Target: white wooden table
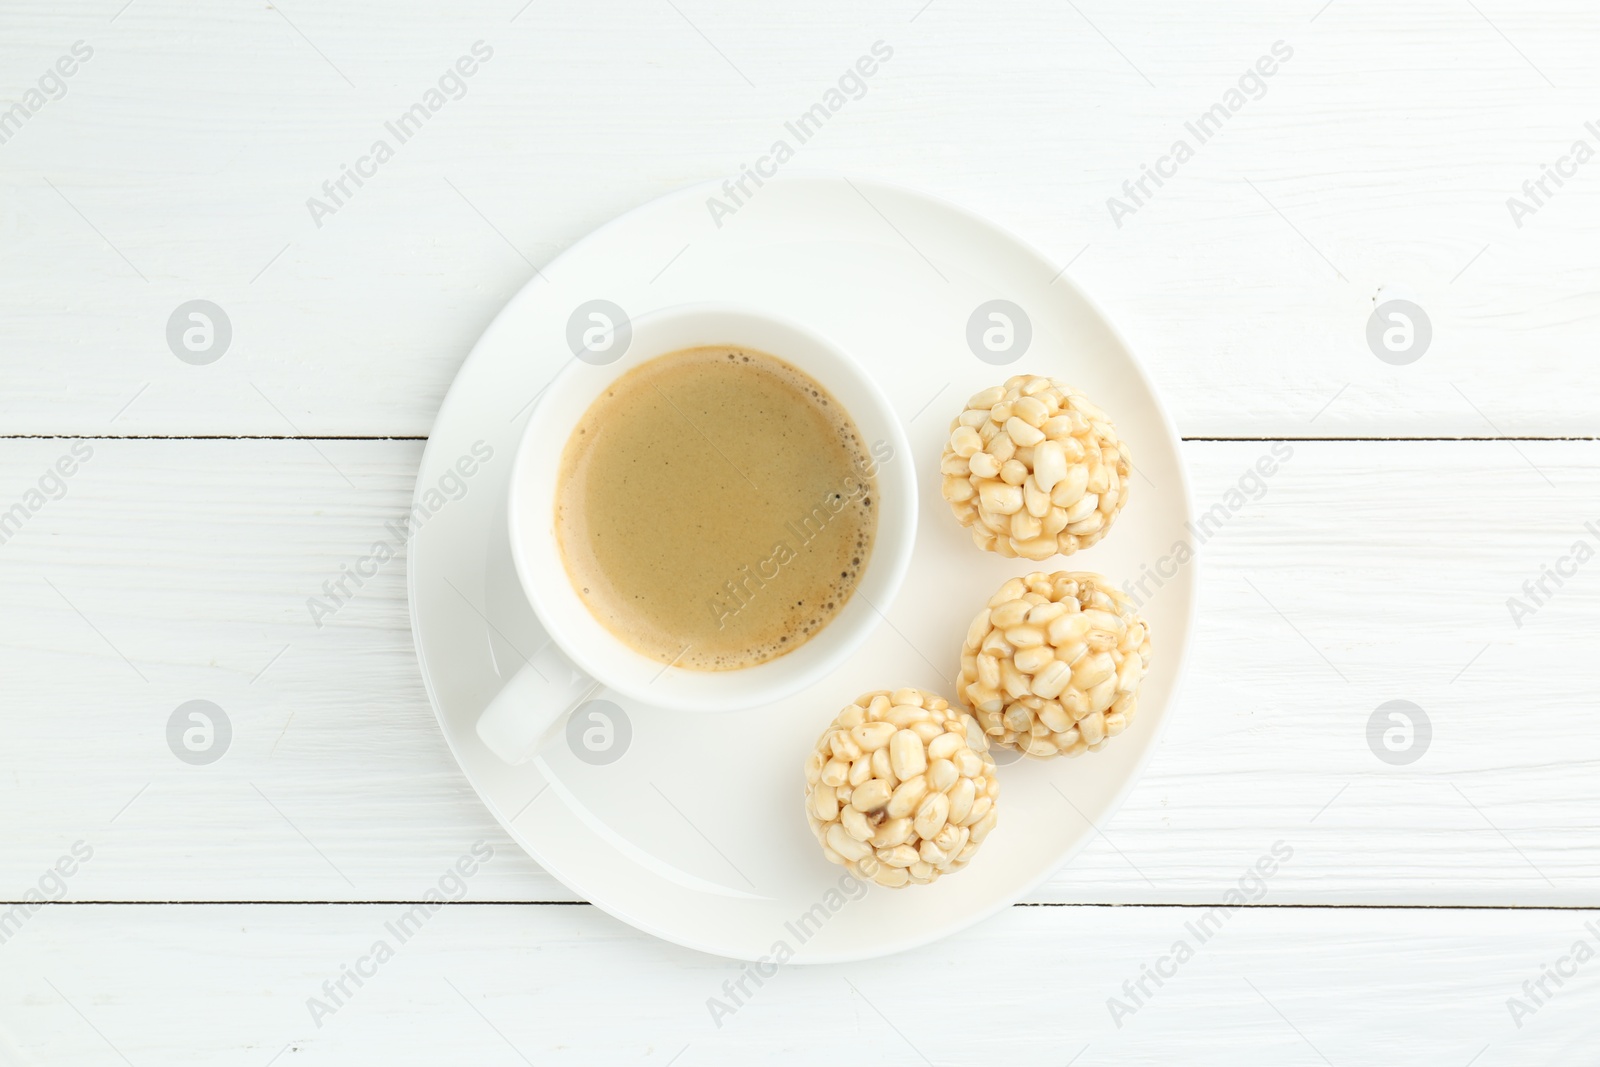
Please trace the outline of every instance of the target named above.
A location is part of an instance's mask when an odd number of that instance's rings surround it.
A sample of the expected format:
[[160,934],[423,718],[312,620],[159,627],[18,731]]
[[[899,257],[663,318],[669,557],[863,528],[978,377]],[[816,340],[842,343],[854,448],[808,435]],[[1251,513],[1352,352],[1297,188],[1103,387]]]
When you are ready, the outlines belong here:
[[[1593,1064],[1600,1056],[1600,962],[1573,957],[1576,942],[1600,951],[1600,728],[1595,727],[1597,563],[1524,593],[1581,540],[1600,548],[1600,407],[1592,362],[1600,319],[1600,162],[1577,164],[1515,217],[1507,202],[1583,141],[1600,149],[1600,18],[1582,0],[1281,3],[817,3],[796,7],[711,0],[245,3],[5,0],[1,23],[0,113],[0,515],[12,515],[0,553],[0,1063],[79,1064],[794,1062],[1102,1064]],[[793,163],[876,175],[937,192],[998,219],[1058,257],[1128,335],[1175,412],[1203,510],[1280,440],[1294,457],[1207,542],[1196,658],[1174,723],[1148,774],[1091,846],[1025,904],[941,945],[868,964],[786,970],[719,1027],[705,1005],[741,967],[652,940],[572,898],[500,833],[451,760],[423,694],[409,636],[402,565],[390,564],[321,630],[304,602],[405,508],[426,432],[452,375],[488,320],[539,265],[612,215],[689,182],[739,173],[877,40],[894,56]],[[493,50],[463,89],[330,214],[306,206],[478,40]],[[476,843],[493,852],[453,902],[328,1015],[307,1008]],[[1107,206],[1281,40],[1293,55],[1118,226]],[[1426,309],[1433,341],[1409,366],[1380,361],[1365,340],[1374,305],[1399,295]],[[221,760],[191,767],[168,750],[168,717],[193,698],[223,707],[233,734]],[[190,366],[168,349],[167,318],[192,298],[216,302],[233,325],[222,359]],[[1368,747],[1368,719],[1392,699],[1421,707],[1433,733],[1420,759],[1393,766]],[[1259,888],[1247,872],[1278,843],[1293,853]],[[1212,913],[1244,879],[1249,906]]]

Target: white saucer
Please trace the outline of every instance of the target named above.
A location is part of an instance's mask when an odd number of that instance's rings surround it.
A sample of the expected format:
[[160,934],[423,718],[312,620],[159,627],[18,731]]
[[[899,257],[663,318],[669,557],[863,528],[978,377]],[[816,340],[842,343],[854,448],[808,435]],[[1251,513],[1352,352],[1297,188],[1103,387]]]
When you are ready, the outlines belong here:
[[[1144,603],[1155,654],[1132,727],[1097,754],[1003,765],[999,824],[968,868],[925,888],[871,889],[854,901],[837,892],[844,870],[824,860],[802,812],[803,759],[835,712],[865,690],[915,685],[953,697],[960,644],[970,619],[1005,579],[1040,567],[979,552],[940,496],[938,461],[948,424],[968,396],[1017,372],[1048,373],[1074,382],[1113,417],[1137,467],[1128,504],[1105,542],[1042,568],[1099,571],[1121,584],[1189,540],[1190,498],[1175,431],[1141,368],[1099,310],[1052,264],[1009,233],[946,202],[880,182],[808,175],[770,181],[717,227],[705,202],[721,185],[691,187],[620,216],[567,251],[514,297],[477,344],[445,399],[423,459],[416,490],[421,503],[478,440],[494,451],[464,482],[467,490],[423,520],[409,547],[408,570],[413,628],[424,681],[447,740],[473,786],[510,835],[565,886],[624,921],[674,943],[738,959],[793,955],[794,962],[834,962],[878,956],[925,944],[975,923],[1026,894],[1080,849],[1126,794],[1153,752],[1174,697],[1191,632],[1196,576],[1191,561]],[[505,483],[530,400],[569,358],[568,319],[579,305],[601,298],[631,314],[691,301],[735,302],[805,322],[856,356],[889,394],[906,422],[922,499],[917,549],[904,588],[862,650],[829,680],[783,703],[722,716],[674,714],[622,701],[632,738],[612,763],[590,764],[559,738],[527,765],[507,767],[479,743],[472,724],[500,682],[547,642],[517,584],[506,545]],[[968,346],[969,319],[981,304],[1000,298],[1022,307],[1032,325],[1031,346],[1016,362],[990,366]]]

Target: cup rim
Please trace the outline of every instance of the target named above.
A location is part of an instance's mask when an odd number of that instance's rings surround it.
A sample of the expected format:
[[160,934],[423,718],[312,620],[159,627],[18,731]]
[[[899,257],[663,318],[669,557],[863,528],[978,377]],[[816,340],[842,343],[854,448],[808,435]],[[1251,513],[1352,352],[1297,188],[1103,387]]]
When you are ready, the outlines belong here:
[[[507,512],[512,560],[524,593],[551,641],[581,670],[609,690],[651,706],[682,711],[735,711],[769,704],[791,696],[835,671],[872,635],[908,572],[916,539],[918,502],[915,466],[905,428],[886,393],[856,358],[820,331],[787,317],[744,305],[719,302],[692,302],[659,307],[628,320],[632,333],[629,350],[619,362],[604,366],[610,382],[649,361],[696,345],[675,344],[657,349],[646,341],[652,332],[685,319],[703,318],[748,327],[751,323],[791,334],[829,358],[873,409],[874,421],[892,449],[892,461],[877,465],[879,511],[872,552],[848,601],[817,634],[791,652],[759,664],[723,671],[705,671],[666,665],[635,650],[599,622],[577,596],[557,547],[551,567],[539,566],[534,541],[554,541],[553,532],[524,527],[530,515],[553,514],[554,501],[525,500],[537,480],[528,475],[534,462],[549,462],[548,451],[538,448],[540,429],[548,424],[548,413],[563,400],[563,389],[588,365],[574,357],[559,370],[535,405],[520,434],[510,474]],[[692,679],[685,692],[637,685],[637,679],[612,668],[618,657],[652,666],[657,678]],[[827,652],[804,653],[825,635],[843,626],[845,633]],[[768,352],[810,376],[820,377],[804,358],[782,352]],[[579,626],[568,625],[574,621],[558,590],[565,590],[583,617]],[[698,344],[742,343],[713,332]],[[863,421],[857,404],[839,398],[859,427]],[[761,670],[764,684],[752,691],[749,675]],[[570,437],[570,428],[558,442],[556,464]],[[861,591],[870,582],[874,597],[869,601]],[[577,629],[589,630],[589,638],[576,639]],[[591,639],[607,646],[602,656]]]

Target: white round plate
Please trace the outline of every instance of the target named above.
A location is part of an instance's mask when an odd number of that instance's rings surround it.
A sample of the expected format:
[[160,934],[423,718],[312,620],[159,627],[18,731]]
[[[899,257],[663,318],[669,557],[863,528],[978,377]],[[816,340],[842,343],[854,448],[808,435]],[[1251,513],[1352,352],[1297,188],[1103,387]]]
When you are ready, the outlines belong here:
[[[803,760],[832,715],[863,691],[912,685],[953,696],[961,642],[972,617],[1005,579],[1041,567],[980,552],[941,499],[938,463],[947,426],[967,397],[1018,372],[1047,373],[1074,382],[1113,417],[1137,467],[1127,505],[1108,538],[1088,550],[1041,565],[1136,580],[1188,537],[1191,504],[1175,431],[1141,368],[1103,315],[1054,265],[1008,232],[936,198],[873,181],[818,175],[771,180],[717,225],[706,203],[721,185],[693,186],[643,206],[597,230],[560,256],[515,296],[479,340],[443,403],[419,471],[416,500],[427,509],[408,548],[412,625],[424,681],[446,738],[474,788],[515,841],[574,892],[629,924],[678,944],[733,958],[838,963],[917,947],[966,927],[1019,899],[1068,860],[1115,808],[1150,759],[1173,701],[1191,631],[1196,577],[1193,562],[1144,590],[1155,655],[1132,726],[1100,752],[1046,762],[1022,760],[1001,766],[1000,822],[968,868],[925,887],[859,890],[823,857],[805,822]],[[547,642],[516,581],[508,550],[504,501],[513,452],[532,400],[570,357],[568,320],[592,300],[610,300],[631,316],[678,303],[708,301],[760,308],[806,324],[856,357],[896,403],[912,447],[921,498],[918,540],[908,579],[871,638],[838,673],[788,701],[732,714],[670,713],[618,698],[627,724],[591,723],[590,748],[556,738],[524,766],[505,766],[478,742],[474,720],[504,679]],[[969,343],[969,318],[992,299],[1021,307],[1032,328],[1027,352],[1003,366],[984,362]]]

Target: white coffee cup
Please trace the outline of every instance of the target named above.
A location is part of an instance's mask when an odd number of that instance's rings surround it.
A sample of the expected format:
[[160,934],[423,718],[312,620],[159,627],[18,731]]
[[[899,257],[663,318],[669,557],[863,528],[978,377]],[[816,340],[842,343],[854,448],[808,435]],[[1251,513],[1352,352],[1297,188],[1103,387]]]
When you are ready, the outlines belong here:
[[[888,608],[908,569],[915,538],[917,498],[914,468],[904,430],[887,397],[865,371],[836,345],[797,323],[750,309],[696,303],[661,309],[626,323],[608,323],[552,381],[535,406],[513,459],[508,507],[511,554],[524,591],[551,641],[505,684],[478,719],[477,733],[486,746],[507,763],[520,763],[534,754],[576,708],[605,689],[648,706],[679,711],[723,712],[757,707],[786,698],[826,677],[860,646]],[[665,664],[631,649],[598,621],[581,600],[563,564],[555,527],[555,501],[561,454],[580,419],[610,382],[646,361],[681,349],[720,344],[761,351],[790,363],[820,383],[852,416],[864,442],[878,455],[877,527],[874,544],[855,592],[833,619],[809,640],[783,656],[741,669],[709,672]]]

